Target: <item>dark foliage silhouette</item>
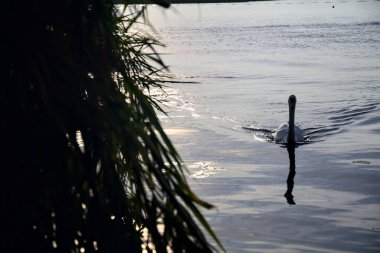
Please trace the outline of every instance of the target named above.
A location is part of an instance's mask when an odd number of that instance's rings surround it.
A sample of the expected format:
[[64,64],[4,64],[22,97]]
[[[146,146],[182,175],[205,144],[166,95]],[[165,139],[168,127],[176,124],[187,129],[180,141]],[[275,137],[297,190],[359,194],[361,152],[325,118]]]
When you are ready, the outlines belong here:
[[130,7],[124,9],[114,6],[111,1],[94,0],[30,1],[19,1],[2,2],[1,29],[1,83],[0,102],[2,143],[1,160],[1,230],[1,252],[201,252],[217,251],[207,242],[205,231],[221,246],[198,208],[212,206],[195,197],[186,182],[180,158],[161,127],[156,115],[156,110],[160,110],[158,103],[149,96],[149,88],[160,87],[160,75],[165,67],[155,49],[159,43],[149,35],[133,30],[134,25],[144,16],[144,7]]

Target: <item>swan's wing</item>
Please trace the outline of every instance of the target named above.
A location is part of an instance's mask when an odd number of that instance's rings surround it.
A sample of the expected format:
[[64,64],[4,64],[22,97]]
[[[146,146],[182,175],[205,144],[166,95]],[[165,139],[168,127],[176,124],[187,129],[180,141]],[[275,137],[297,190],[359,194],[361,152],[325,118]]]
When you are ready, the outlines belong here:
[[304,137],[301,130],[298,126],[295,126],[294,130],[295,138],[295,142],[299,142],[304,141]]
[[282,123],[276,130],[275,132],[279,131],[283,131],[284,130],[288,131],[289,126],[288,123]]
[[288,133],[288,129],[289,127],[287,123],[284,123],[280,125],[273,134],[272,134],[275,141],[284,142],[288,141],[287,140]]

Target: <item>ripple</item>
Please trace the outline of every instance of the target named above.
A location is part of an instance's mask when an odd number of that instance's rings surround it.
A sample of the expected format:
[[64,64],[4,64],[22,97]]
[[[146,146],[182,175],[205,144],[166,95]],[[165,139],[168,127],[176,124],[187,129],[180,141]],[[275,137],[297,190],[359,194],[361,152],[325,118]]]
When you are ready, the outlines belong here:
[[187,167],[191,172],[190,178],[198,179],[202,179],[206,178],[226,170],[223,168],[219,167],[215,161],[199,161],[201,162],[197,162],[187,165]]

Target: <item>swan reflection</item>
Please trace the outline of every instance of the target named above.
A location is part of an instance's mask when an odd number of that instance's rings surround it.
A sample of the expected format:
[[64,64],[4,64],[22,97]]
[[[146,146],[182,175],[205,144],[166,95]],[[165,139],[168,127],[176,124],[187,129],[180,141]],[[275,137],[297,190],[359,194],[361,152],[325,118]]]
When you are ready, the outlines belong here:
[[294,178],[296,174],[295,155],[295,145],[289,144],[287,145],[287,149],[289,157],[289,173],[287,179],[287,190],[284,195],[284,196],[287,200],[287,203],[291,205],[295,205],[294,197],[292,194],[292,193],[294,186]]

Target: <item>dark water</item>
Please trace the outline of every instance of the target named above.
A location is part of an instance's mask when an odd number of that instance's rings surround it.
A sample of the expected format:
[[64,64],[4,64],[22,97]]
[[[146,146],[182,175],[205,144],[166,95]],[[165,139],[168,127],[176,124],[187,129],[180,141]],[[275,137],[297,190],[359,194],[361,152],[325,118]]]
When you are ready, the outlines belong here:
[[[177,83],[168,83],[165,94],[157,93],[170,117],[160,118],[188,167],[190,184],[200,196],[216,205],[217,210],[204,212],[229,252],[380,252],[380,14],[380,1],[313,1],[291,0],[286,1],[255,2],[226,4],[174,5],[173,9],[165,12],[154,8],[150,8],[150,17],[166,47],[162,51],[164,59]],[[297,95],[296,123],[307,137],[306,143],[292,150],[271,141],[271,132],[288,119],[287,97],[291,94]]]

